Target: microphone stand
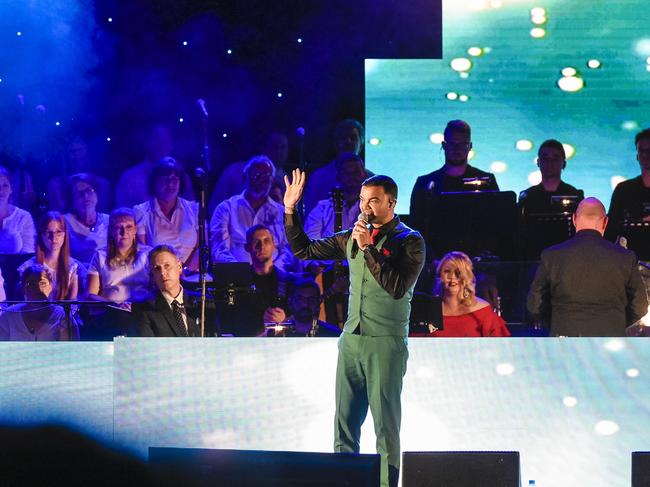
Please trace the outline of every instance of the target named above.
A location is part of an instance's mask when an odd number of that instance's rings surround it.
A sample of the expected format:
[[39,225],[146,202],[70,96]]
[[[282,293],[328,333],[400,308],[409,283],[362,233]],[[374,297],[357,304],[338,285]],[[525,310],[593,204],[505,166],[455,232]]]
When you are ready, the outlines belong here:
[[[199,234],[199,242],[198,246],[199,252],[199,270],[200,296],[200,336],[205,338],[206,299],[207,291],[207,284],[206,279],[209,257],[209,251],[206,239],[206,222],[207,212],[206,189],[207,184],[205,171],[201,168],[195,169],[195,175],[199,183],[199,212],[198,216]],[[221,336],[220,326],[217,323],[217,336]]]
[[[307,170],[307,163],[305,157],[304,145],[305,141],[305,129],[302,127],[298,127],[296,130],[296,134],[298,138],[298,164],[299,168],[302,172],[306,174]],[[301,221],[305,222],[305,216],[306,210],[304,201],[304,198],[301,198],[297,209],[301,219]]]

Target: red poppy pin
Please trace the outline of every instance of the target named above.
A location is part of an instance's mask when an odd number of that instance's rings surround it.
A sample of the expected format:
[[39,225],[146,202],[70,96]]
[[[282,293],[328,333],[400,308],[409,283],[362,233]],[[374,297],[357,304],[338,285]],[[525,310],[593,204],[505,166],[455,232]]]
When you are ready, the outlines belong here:
[[384,247],[383,246],[381,251],[383,256],[387,258],[391,256],[391,252],[386,248]]

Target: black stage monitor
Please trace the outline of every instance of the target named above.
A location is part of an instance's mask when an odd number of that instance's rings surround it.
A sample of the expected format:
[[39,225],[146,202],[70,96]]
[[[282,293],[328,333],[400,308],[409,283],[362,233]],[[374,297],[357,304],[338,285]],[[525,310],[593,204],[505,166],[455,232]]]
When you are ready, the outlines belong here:
[[380,456],[376,454],[355,454],[267,451],[176,448],[163,448],[149,447],[149,461],[157,475],[166,482],[165,485],[182,485],[186,487],[210,486],[216,487],[378,487],[380,480]]
[[402,466],[402,487],[520,487],[520,469],[518,452],[449,452],[404,452]]
[[492,254],[504,260],[512,260],[514,256],[514,245],[517,219],[516,196],[513,191],[485,191],[483,192],[466,192],[442,193],[431,199],[428,215],[427,228],[424,232],[428,235],[427,242],[433,247],[435,257],[440,257],[451,250],[459,250],[465,252],[471,256],[488,255]]
[[441,297],[431,295],[426,293],[416,292],[413,296],[411,303],[410,324],[410,333],[429,333],[433,331],[443,329],[442,301]]

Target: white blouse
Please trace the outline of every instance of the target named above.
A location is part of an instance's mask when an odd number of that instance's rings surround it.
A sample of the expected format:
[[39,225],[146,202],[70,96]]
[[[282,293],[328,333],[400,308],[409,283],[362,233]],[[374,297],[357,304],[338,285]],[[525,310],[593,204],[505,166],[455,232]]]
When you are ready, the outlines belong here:
[[30,213],[25,210],[14,206],[12,211],[2,222],[0,229],[0,253],[35,253],[35,238],[36,234],[34,222]]

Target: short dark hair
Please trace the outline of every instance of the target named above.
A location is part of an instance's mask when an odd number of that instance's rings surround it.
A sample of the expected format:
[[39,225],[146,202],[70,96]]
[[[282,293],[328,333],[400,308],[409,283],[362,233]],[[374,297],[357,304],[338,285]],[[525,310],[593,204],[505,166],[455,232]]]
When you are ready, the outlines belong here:
[[31,264],[24,269],[21,274],[21,287],[24,287],[26,281],[32,278],[36,277],[41,278],[39,277],[43,275],[49,280],[52,285],[53,281],[53,277],[51,271],[46,267],[42,264]]
[[561,152],[564,159],[566,159],[566,155],[564,147],[562,143],[555,139],[549,139],[542,142],[543,143],[539,146],[538,153],[538,157],[542,149],[543,149],[547,147],[554,149],[555,149]]
[[375,175],[366,179],[362,184],[362,186],[381,186],[384,190],[385,193],[397,201],[398,195],[398,189],[397,185],[393,179],[388,176],[382,175]]
[[333,135],[335,139],[341,132],[349,127],[355,128],[359,132],[361,146],[363,146],[365,138],[365,130],[363,125],[358,121],[354,119],[344,119],[337,124],[334,130]]
[[447,123],[444,132],[444,138],[447,138],[448,133],[455,132],[468,135],[471,141],[471,128],[468,123],[462,120],[452,120]]
[[250,244],[251,241],[254,235],[257,231],[264,230],[268,231],[271,235],[275,243],[275,237],[274,239],[273,234],[268,226],[261,224],[256,224],[248,229],[246,232],[246,244]]
[[165,244],[160,244],[150,249],[148,256],[148,263],[151,270],[152,262],[157,255],[166,252],[171,254],[177,258],[180,261],[178,254],[175,248],[169,245]]
[[635,139],[635,147],[639,145],[638,144],[641,140],[650,139],[650,128],[646,128],[636,134]]
[[185,186],[184,173],[180,165],[173,157],[165,156],[156,163],[153,168],[147,181],[147,188],[150,196],[155,196],[155,183],[159,178],[171,175],[176,175],[179,179],[179,195],[184,193]]
[[309,289],[314,290],[320,299],[321,296],[321,292],[320,288],[316,282],[312,279],[300,279],[295,281],[294,281],[290,289],[290,299],[294,295],[297,290],[302,289]]
[[96,192],[98,192],[99,186],[98,180],[94,175],[87,173],[79,173],[68,176],[67,183],[65,186],[67,193],[68,201],[72,207],[74,189],[74,185],[79,182],[83,182],[89,185]]

